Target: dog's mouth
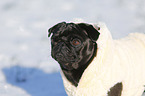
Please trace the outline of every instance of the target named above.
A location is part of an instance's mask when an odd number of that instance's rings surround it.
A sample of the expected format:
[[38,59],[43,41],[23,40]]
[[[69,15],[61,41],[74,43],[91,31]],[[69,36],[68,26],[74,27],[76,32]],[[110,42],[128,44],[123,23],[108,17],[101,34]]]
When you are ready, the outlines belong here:
[[58,61],[66,62],[70,63],[68,62],[75,62],[76,60],[76,56],[72,55],[71,57],[69,53],[69,56],[68,54],[58,53],[55,55],[55,59]]
[[62,68],[69,70],[75,69],[74,64],[76,64],[78,61],[77,57],[73,55],[71,57],[70,54],[68,55],[61,53],[57,53],[55,57],[54,58],[57,62],[58,60],[58,62]]

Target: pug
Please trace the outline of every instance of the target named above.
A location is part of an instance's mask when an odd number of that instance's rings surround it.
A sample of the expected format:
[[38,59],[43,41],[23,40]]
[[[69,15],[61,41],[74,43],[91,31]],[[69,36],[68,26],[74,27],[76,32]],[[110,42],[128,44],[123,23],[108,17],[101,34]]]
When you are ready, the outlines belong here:
[[52,37],[51,38],[51,47],[52,49],[51,54],[54,59],[59,63],[62,70],[68,80],[75,86],[77,86],[80,78],[83,72],[96,55],[97,47],[96,41],[98,38],[100,33],[90,25],[86,24],[80,24],[68,23],[62,22],[49,29],[50,34],[53,33]]
[[133,34],[124,39],[118,40],[113,40],[111,35],[105,24],[97,24],[91,25],[93,24],[79,23],[71,23],[61,22],[52,27],[48,30],[49,32],[48,37],[52,36],[51,37],[51,55],[59,64],[61,68],[61,73],[66,92],[67,92],[68,96],[139,96],[143,93],[145,82],[145,69],[144,71],[145,65],[145,34]]

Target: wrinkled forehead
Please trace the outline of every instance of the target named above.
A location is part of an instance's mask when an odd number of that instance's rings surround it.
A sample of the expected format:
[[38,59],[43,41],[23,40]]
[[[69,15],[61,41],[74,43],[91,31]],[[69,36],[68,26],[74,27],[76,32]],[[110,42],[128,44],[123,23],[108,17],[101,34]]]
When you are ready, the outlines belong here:
[[81,29],[78,25],[73,25],[75,24],[71,25],[71,24],[65,27],[66,28],[62,27],[64,28],[60,28],[54,33],[53,34],[53,38],[55,36],[56,37],[67,36],[72,35],[76,35],[85,36],[88,34],[84,31],[86,30]]

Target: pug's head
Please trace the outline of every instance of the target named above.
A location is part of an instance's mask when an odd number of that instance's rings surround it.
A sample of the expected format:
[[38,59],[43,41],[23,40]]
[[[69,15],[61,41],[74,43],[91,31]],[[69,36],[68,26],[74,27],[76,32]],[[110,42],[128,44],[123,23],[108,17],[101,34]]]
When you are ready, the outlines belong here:
[[51,40],[51,54],[54,59],[58,62],[63,70],[76,70],[82,67],[82,66],[86,66],[96,54],[97,46],[96,41],[98,38],[100,33],[91,25],[83,23],[78,24],[62,22],[57,24],[48,30],[49,32],[49,36],[48,34],[49,38],[52,33]]

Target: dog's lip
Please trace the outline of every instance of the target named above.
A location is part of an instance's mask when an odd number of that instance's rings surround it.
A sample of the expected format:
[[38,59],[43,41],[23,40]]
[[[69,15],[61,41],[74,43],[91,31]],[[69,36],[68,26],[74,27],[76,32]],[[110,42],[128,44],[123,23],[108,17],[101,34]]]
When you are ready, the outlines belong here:
[[73,63],[77,61],[79,59],[75,59],[75,56],[69,56],[71,57],[63,55],[61,53],[61,56],[60,54],[58,58],[58,54],[56,57],[55,55],[55,59],[59,62],[60,61],[61,62],[65,62],[65,65],[69,65],[69,63]]
[[73,68],[71,63],[65,63],[60,65],[66,70],[72,70]]
[[52,54],[52,58],[53,56],[55,60],[56,59],[58,61],[71,62],[76,62],[77,58],[78,60],[77,55],[73,54],[70,52],[69,53],[61,51],[62,52],[57,52],[59,51],[55,52]]
[[62,62],[67,61],[63,53],[56,53],[56,55],[54,56],[57,61],[61,61]]

